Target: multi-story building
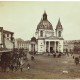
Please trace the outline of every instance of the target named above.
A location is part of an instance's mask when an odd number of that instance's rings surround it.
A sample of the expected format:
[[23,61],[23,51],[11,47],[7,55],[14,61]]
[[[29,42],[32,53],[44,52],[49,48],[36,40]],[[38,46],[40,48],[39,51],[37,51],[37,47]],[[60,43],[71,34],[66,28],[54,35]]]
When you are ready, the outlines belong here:
[[38,52],[38,54],[45,52],[53,52],[51,51],[58,52],[63,52],[63,39],[64,41],[63,36],[62,34],[63,30],[60,19],[60,17],[56,26],[56,29],[54,30],[52,25],[49,21],[47,17],[47,13],[45,12],[44,11],[43,17],[37,26],[37,28],[35,33],[35,37],[32,37],[31,40],[29,47],[29,51],[34,51]]
[[74,50],[74,41],[76,40],[64,40],[63,45],[63,49],[65,53],[67,49],[68,52],[73,52]]
[[15,40],[15,48],[22,49],[28,49],[29,47],[29,40],[27,41],[22,40],[24,39],[19,38]]
[[14,33],[10,31],[4,30],[3,27],[0,27],[0,48],[2,48],[13,49],[14,45],[14,36],[13,38]]
[[66,52],[66,48],[68,52],[72,52],[77,51],[75,52],[80,52],[80,40],[64,40],[63,49],[64,47],[64,52]]

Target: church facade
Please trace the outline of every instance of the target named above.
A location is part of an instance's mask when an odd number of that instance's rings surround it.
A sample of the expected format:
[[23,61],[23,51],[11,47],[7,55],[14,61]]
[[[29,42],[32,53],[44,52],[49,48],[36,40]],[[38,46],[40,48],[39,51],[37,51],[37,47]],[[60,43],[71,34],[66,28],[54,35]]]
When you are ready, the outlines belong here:
[[35,33],[35,37],[32,37],[31,40],[29,47],[29,51],[31,52],[35,52],[36,50],[37,54],[41,54],[45,52],[56,52],[54,53],[59,52],[63,52],[63,39],[64,41],[63,37],[62,32],[63,34],[63,28],[61,24],[60,20],[59,18],[58,22],[56,26],[56,29],[54,30],[52,25],[47,18],[47,13],[45,12],[44,11],[43,16],[41,20],[37,26],[36,32]]

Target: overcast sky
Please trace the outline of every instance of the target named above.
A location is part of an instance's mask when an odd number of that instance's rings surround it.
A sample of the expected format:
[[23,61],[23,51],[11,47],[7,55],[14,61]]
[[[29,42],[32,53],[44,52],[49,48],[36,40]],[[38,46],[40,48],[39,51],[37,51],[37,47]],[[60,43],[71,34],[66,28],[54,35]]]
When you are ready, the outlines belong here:
[[41,19],[45,9],[48,16],[48,20],[52,23],[54,31],[57,24],[59,18],[60,16],[61,23],[63,27],[63,36],[65,40],[67,40],[80,39],[80,2],[52,2],[54,1],[50,2],[49,1],[47,2],[40,2],[42,1],[34,2],[19,2],[15,1],[17,2],[0,2],[0,26],[4,28],[6,30],[8,30],[14,32],[14,37],[17,38],[21,38],[25,40],[29,40],[34,34],[36,30],[37,26]]

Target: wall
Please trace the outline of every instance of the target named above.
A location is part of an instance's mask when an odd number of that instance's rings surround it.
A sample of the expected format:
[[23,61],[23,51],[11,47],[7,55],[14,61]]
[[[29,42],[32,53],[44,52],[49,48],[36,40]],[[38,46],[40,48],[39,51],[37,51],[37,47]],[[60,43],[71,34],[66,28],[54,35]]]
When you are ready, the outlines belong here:
[[11,49],[13,49],[13,43],[7,39],[5,37],[5,44],[6,48]]
[[38,52],[45,52],[44,41],[45,40],[38,40]]
[[60,52],[63,52],[63,40],[60,40],[59,43],[59,48]]

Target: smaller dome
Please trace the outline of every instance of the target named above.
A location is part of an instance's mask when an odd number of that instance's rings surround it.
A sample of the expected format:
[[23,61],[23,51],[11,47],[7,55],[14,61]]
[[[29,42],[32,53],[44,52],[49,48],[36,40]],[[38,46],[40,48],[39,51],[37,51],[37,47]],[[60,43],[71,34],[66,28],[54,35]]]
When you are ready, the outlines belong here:
[[31,42],[36,42],[36,38],[34,37],[32,37],[31,40]]

